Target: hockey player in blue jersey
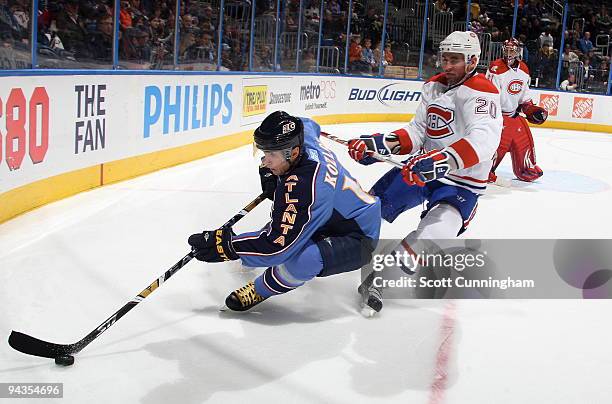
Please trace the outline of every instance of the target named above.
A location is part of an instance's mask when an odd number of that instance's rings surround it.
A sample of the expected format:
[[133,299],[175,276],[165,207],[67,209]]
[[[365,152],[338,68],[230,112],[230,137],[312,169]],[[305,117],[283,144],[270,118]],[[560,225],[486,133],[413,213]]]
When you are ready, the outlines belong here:
[[258,231],[235,235],[228,227],[191,235],[188,242],[195,250],[197,259],[208,262],[218,262],[241,259],[243,264],[250,267],[268,267],[262,275],[230,294],[224,304],[232,311],[246,311],[270,297],[291,291],[317,276],[321,277],[356,270],[369,261],[378,240],[381,220],[379,199],[363,191],[338,160],[334,153],[324,147],[319,141],[320,126],[310,119],[293,117],[281,110],[269,115],[254,132],[255,147],[264,152],[261,171],[262,189],[273,195],[271,221]]

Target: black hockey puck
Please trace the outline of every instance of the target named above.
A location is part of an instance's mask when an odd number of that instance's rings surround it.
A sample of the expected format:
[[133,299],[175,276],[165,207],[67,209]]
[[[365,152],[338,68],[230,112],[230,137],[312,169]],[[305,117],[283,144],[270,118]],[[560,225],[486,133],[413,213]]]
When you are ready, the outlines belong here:
[[69,366],[73,365],[74,361],[74,356],[68,355],[64,356],[57,357],[55,358],[55,362],[57,365],[64,366]]

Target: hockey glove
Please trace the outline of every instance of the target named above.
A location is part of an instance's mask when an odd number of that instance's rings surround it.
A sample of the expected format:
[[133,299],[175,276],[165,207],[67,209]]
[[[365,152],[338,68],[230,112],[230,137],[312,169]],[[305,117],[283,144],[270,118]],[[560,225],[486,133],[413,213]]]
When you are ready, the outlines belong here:
[[351,158],[363,165],[370,165],[379,161],[371,156],[371,152],[376,152],[382,156],[391,154],[385,143],[385,137],[382,133],[377,133],[372,135],[363,135],[359,138],[349,140],[348,145],[348,153]]
[[402,176],[405,182],[409,185],[413,185],[424,186],[426,182],[429,182],[444,177],[450,169],[448,161],[449,156],[445,152],[438,150],[435,150],[416,156],[408,160],[407,164],[402,168]]
[[231,228],[223,227],[215,230],[194,234],[189,237],[188,242],[195,253],[195,258],[201,261],[212,262],[220,262],[239,259],[232,245],[232,232]]
[[263,192],[268,199],[273,200],[275,191],[278,183],[278,177],[272,173],[270,169],[266,167],[260,166],[259,171],[261,186]]
[[527,119],[530,123],[540,125],[545,122],[548,116],[548,111],[541,107],[537,106],[530,102],[528,102],[521,105],[521,108]]

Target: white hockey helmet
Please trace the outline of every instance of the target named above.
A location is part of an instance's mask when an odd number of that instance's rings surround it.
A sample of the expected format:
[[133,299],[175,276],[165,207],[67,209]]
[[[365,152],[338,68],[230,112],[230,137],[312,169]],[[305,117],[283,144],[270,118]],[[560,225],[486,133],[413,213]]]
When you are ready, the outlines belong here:
[[476,57],[478,63],[481,51],[480,44],[478,37],[474,32],[468,31],[454,31],[443,40],[440,44],[440,53],[459,53],[465,55],[465,63],[468,65],[472,57]]

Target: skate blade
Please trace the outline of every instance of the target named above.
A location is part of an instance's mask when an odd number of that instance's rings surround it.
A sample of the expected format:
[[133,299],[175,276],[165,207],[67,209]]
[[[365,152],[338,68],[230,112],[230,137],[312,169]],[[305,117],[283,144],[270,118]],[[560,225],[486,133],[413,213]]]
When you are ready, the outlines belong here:
[[219,312],[226,313],[230,313],[239,315],[256,313],[260,313],[259,311],[255,310],[254,311],[255,306],[250,308],[246,310],[240,311],[233,310],[228,307],[224,304],[223,305],[219,307]]

